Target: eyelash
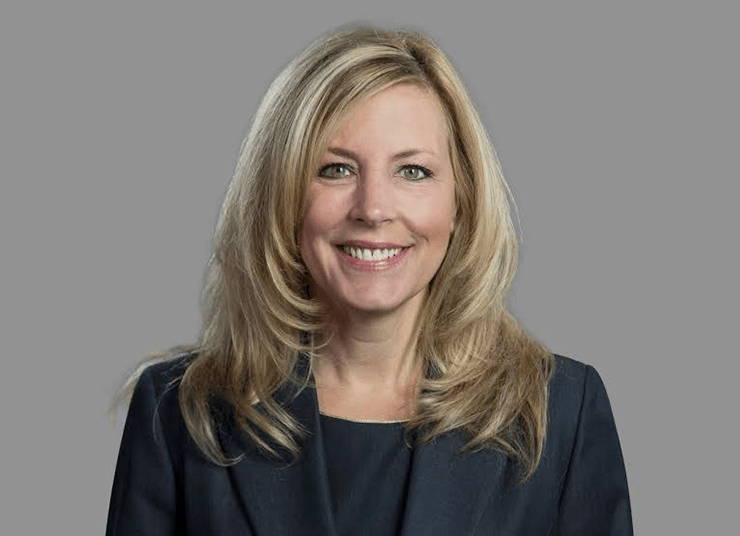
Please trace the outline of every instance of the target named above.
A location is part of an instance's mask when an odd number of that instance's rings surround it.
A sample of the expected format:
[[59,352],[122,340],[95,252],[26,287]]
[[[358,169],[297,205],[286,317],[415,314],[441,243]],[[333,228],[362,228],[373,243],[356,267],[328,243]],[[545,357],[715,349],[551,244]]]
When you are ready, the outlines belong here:
[[[434,175],[432,171],[424,166],[412,163],[400,166],[396,172],[401,172],[408,169],[419,169],[425,176],[415,179],[406,179],[412,182],[417,182],[426,179],[432,178]],[[350,173],[354,173],[355,171],[351,165],[339,162],[334,162],[321,167],[318,173],[319,177],[334,179],[343,177],[327,177],[326,173],[330,168],[337,167],[342,167],[348,169]]]

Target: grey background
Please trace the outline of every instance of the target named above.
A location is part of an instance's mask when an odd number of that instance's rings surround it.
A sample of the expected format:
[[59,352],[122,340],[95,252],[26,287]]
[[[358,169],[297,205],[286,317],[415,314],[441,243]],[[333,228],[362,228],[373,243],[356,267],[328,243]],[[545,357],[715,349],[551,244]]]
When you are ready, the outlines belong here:
[[735,518],[738,479],[735,387],[738,325],[737,190],[738,115],[737,14],[729,2],[642,1],[610,2],[449,2],[432,7],[429,2],[308,2],[304,4],[170,1],[6,3],[0,9],[0,234],[2,249],[0,304],[3,356],[0,395],[2,434],[0,523],[3,534],[102,534],[123,417],[111,425],[106,412],[113,393],[133,364],[151,351],[194,339],[199,329],[199,293],[217,213],[251,117],[268,84],[286,62],[319,33],[344,22],[360,20],[425,29],[451,57],[475,99],[494,140],[519,207],[524,243],[512,303],[515,313],[532,332],[555,351],[594,365],[605,380],[619,429],[630,483],[637,534],[717,534]]

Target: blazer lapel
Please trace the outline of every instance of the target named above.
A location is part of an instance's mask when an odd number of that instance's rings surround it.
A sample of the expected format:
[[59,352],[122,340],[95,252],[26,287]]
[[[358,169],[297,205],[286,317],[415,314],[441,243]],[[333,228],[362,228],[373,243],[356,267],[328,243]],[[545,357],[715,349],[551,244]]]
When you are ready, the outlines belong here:
[[[233,484],[241,498],[248,519],[256,536],[294,536],[302,534],[336,536],[323,446],[319,429],[319,418],[317,398],[314,388],[305,387],[286,407],[304,428],[306,432],[298,459],[292,463],[277,461],[260,452],[239,434],[232,431],[221,436],[225,449],[229,455],[245,453],[240,462],[228,468]],[[289,393],[290,387],[281,394]]]
[[506,470],[509,463],[506,456],[491,450],[476,452],[460,452],[466,441],[462,433],[451,433],[419,446],[414,450],[404,519],[401,536],[441,536],[474,534],[478,523],[495,490],[502,490],[514,484],[511,480],[511,472]]

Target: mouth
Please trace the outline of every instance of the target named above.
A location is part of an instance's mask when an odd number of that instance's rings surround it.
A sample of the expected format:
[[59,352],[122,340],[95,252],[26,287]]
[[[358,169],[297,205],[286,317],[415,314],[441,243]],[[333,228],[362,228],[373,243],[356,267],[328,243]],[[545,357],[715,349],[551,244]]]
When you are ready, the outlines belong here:
[[368,248],[355,246],[339,245],[340,249],[349,255],[356,259],[366,261],[383,261],[394,257],[401,253],[406,248],[402,247],[388,248]]

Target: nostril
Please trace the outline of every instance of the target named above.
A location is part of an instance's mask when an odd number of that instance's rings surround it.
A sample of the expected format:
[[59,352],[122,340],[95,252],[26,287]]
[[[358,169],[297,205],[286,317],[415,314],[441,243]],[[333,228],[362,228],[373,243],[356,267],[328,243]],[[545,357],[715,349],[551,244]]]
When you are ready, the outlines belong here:
[[354,220],[364,222],[370,224],[376,224],[393,218],[393,210],[388,196],[383,193],[378,195],[377,191],[375,195],[369,195],[365,194],[358,197],[351,212],[351,216]]

